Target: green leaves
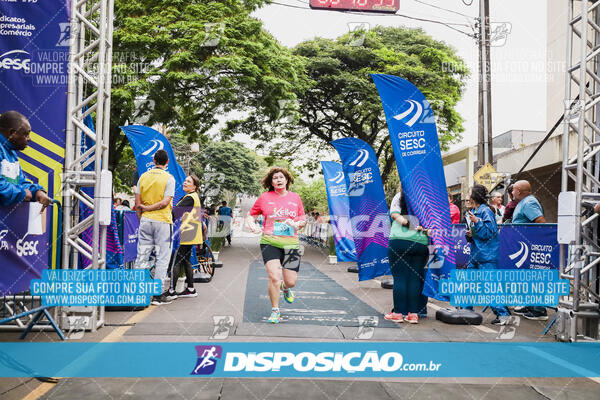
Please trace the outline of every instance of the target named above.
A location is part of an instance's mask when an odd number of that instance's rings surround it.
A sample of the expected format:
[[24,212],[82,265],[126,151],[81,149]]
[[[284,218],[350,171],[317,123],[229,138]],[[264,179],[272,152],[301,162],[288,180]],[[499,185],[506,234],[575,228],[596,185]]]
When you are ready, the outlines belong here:
[[[306,79],[298,80],[295,92],[298,103],[299,116],[292,121],[280,121],[272,130],[260,126],[264,122],[258,114],[247,121],[253,128],[253,137],[268,143],[277,140],[287,139],[288,145],[271,146],[271,150],[276,156],[293,158],[300,150],[304,156],[315,155],[304,164],[308,170],[323,153],[309,150],[318,142],[323,149],[330,141],[343,137],[357,137],[370,144],[382,160],[384,181],[393,169],[394,163],[385,118],[378,94],[368,74],[375,73],[391,74],[405,78],[420,88],[433,105],[437,117],[440,142],[443,149],[460,139],[463,130],[462,119],[454,108],[460,99],[468,71],[464,68],[447,68],[456,65],[464,66],[463,62],[451,47],[428,36],[421,29],[392,28],[376,26],[373,30],[348,33],[335,40],[317,38],[301,43],[294,48],[293,53],[301,60]],[[303,151],[299,149],[297,143],[307,143]],[[245,123],[238,123],[237,128],[243,127]]]
[[233,110],[258,113],[272,118],[276,117],[277,101],[282,98],[293,98],[295,82],[301,74],[295,57],[262,28],[262,23],[249,14],[266,2],[262,0],[115,0],[115,9],[113,53],[121,58],[113,67],[113,100],[111,110],[110,166],[115,170],[128,143],[118,126],[134,122],[135,99],[144,99],[154,104],[145,125],[161,124],[170,131],[178,132],[191,141],[204,140],[219,121],[218,116]]

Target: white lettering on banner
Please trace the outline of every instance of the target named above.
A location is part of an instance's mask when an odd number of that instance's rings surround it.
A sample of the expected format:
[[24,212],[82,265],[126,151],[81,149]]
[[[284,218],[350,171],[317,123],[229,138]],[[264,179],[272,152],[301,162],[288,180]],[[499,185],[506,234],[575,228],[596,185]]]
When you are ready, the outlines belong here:
[[[0,36],[18,36],[31,37],[36,28],[33,24],[28,24],[25,18],[16,17],[12,17],[5,15],[0,15]],[[23,2],[33,3],[37,2],[37,0],[23,0]],[[7,2],[17,2],[12,0],[1,0]]]
[[0,250],[9,250],[9,246],[8,242],[4,240],[8,232],[8,230],[3,230],[1,231],[0,232]]
[[[328,352],[316,353],[304,352],[297,354],[286,352],[268,352],[254,353],[228,352],[225,359],[224,372],[238,372],[242,371],[251,372],[275,372],[280,371],[282,367],[290,367],[299,372],[339,372],[344,371],[349,373],[369,371],[378,372],[393,372],[401,369],[403,364],[403,356],[396,352],[387,352],[380,356],[377,351],[368,351],[364,354],[360,352],[351,352],[346,354],[339,352]],[[405,368],[402,370],[417,370]],[[420,370],[429,370],[425,367]],[[438,366],[432,371],[438,370]]]
[[361,269],[372,268],[377,264],[377,259],[372,260],[374,261],[368,262],[360,263],[360,267]]
[[537,252],[544,251],[551,251],[553,250],[553,246],[551,245],[540,245],[532,244],[530,247],[532,251],[539,251]]
[[26,236],[16,241],[17,255],[20,256],[28,256],[35,255],[39,254],[37,247],[40,241],[25,241]]
[[403,132],[398,133],[399,145],[401,152],[402,157],[406,156],[417,155],[426,153],[425,146],[426,146],[425,133],[422,129],[421,131],[417,131]]
[[[5,15],[1,15],[0,18],[0,22],[22,23],[25,23],[25,19],[23,18],[16,17],[12,17]],[[5,1],[7,0],[3,0]]]
[[3,53],[0,57],[0,69],[15,70],[22,70],[28,73],[29,69],[30,57],[29,53],[23,50],[14,50]]
[[372,168],[369,167],[362,170],[355,171],[354,173],[349,174],[351,183],[351,185],[365,185],[373,182],[372,177],[373,177]]
[[345,184],[341,184],[343,185],[338,185],[330,187],[330,194],[337,197],[338,196],[345,195],[346,193],[346,188]]

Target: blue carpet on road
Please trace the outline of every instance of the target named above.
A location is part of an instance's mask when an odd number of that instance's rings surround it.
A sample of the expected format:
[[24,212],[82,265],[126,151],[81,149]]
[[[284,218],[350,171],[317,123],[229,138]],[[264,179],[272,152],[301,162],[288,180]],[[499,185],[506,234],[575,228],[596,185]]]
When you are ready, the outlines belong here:
[[[291,304],[286,303],[281,295],[279,304],[282,316],[281,323],[288,323],[333,326],[359,326],[359,316],[363,317],[376,316],[378,320],[377,327],[395,327],[396,324],[384,320],[382,314],[363,302],[332,279],[318,270],[311,263],[301,262],[298,283],[294,289],[295,295],[295,301]],[[250,264],[246,291],[243,321],[253,323],[265,323],[268,317],[271,307],[267,291],[267,274],[263,262],[255,261]],[[390,304],[392,302],[390,290]]]

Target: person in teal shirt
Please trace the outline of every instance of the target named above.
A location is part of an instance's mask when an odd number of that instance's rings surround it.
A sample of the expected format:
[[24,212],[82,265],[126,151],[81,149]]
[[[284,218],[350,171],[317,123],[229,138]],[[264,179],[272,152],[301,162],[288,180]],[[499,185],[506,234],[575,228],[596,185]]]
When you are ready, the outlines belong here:
[[[513,188],[513,196],[518,202],[513,214],[512,224],[546,223],[543,213],[543,208],[537,199],[532,194],[531,184],[525,180],[521,180],[514,183]],[[514,308],[515,314],[522,315],[527,319],[544,321],[548,319],[547,311],[545,307],[539,306],[523,306]]]
[[512,223],[515,224],[540,223],[545,223],[546,221],[543,215],[543,210],[541,205],[537,199],[531,194],[531,186],[529,182],[525,180],[521,180],[516,182],[513,186],[513,196],[518,202],[513,214]]
[[423,308],[423,297],[422,293],[425,279],[425,268],[429,255],[428,247],[429,241],[426,230],[421,227],[417,217],[409,216],[405,199],[401,191],[393,198],[390,208],[390,213],[393,220],[389,239],[388,252],[389,263],[394,281],[393,286],[393,299],[394,309],[383,317],[387,320],[399,323],[406,321],[414,324],[418,323],[419,314]]

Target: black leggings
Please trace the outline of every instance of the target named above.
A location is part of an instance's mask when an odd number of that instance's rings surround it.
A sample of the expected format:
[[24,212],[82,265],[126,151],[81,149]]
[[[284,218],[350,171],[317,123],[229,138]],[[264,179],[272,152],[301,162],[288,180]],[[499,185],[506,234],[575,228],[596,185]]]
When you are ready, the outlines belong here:
[[394,312],[406,315],[409,313],[425,313],[423,305],[427,303],[426,297],[422,295],[424,284],[425,266],[428,259],[428,247],[422,244],[411,241],[398,239],[389,240],[388,255],[391,271],[394,279],[393,288]]
[[189,288],[194,288],[193,270],[191,262],[191,257],[192,249],[194,245],[181,245],[176,252],[175,259],[171,273],[171,289],[174,290],[176,289],[177,281],[181,274],[181,269],[182,265],[184,266],[186,278],[187,286]]

